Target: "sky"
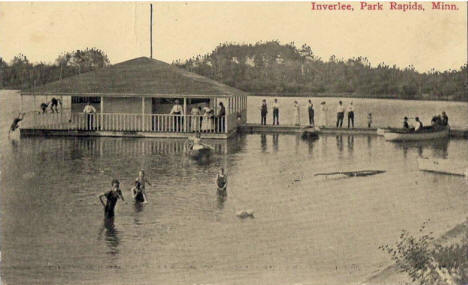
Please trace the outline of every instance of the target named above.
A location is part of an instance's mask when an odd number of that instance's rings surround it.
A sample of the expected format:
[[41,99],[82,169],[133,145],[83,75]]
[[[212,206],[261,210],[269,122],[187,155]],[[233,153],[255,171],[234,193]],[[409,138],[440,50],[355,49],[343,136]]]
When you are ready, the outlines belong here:
[[[355,11],[313,11],[309,2],[157,2],[153,6],[154,15],[153,30],[153,56],[161,61],[169,62],[211,52],[217,45],[224,42],[245,43],[254,43],[259,41],[278,40],[282,43],[294,42],[298,46],[307,43],[316,55],[326,60],[332,55],[344,59],[360,56],[367,57],[374,66],[382,62],[401,67],[412,65],[419,71],[457,69],[467,62],[467,2],[455,2],[459,9],[455,11],[432,10],[430,2],[421,2],[426,11],[392,11],[388,9],[389,3],[383,2],[385,11],[361,11],[359,2],[351,2]],[[149,3],[139,2],[60,2],[1,2],[0,7],[0,56],[9,61],[20,52],[33,62],[53,62],[62,52],[93,47],[105,50],[112,64],[150,54],[149,41]]]

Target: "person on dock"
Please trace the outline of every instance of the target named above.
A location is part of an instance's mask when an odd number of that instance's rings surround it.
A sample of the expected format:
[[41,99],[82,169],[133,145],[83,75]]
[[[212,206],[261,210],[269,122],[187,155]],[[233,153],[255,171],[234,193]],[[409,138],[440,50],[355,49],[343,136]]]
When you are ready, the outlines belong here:
[[273,108],[273,125],[279,125],[279,104],[277,99],[274,99]]
[[320,105],[320,111],[319,126],[322,127],[322,128],[327,126],[327,113],[328,109],[325,101],[322,101]]
[[174,122],[174,130],[175,130],[180,133],[183,122],[182,114],[184,113],[183,107],[180,105],[180,101],[177,99],[176,98],[175,103],[170,112],[171,115],[175,115]]
[[419,118],[420,117],[416,117],[415,119],[416,123],[414,130],[416,132],[420,131],[423,127],[423,125]]
[[218,173],[216,179],[217,190],[217,194],[221,196],[226,196],[227,194],[227,177],[224,171],[224,168],[221,168]]
[[349,107],[348,105],[347,110],[348,128],[350,128],[350,124],[354,129],[354,109],[353,102],[350,102]]
[[344,117],[344,113],[345,109],[342,102],[343,101],[339,101],[339,103],[337,107],[337,116],[336,127],[339,128],[337,127],[341,128],[343,123]]
[[265,99],[263,99],[262,102],[262,104],[260,108],[261,118],[261,125],[266,125],[266,118],[268,111],[267,104]]
[[[50,108],[52,113],[58,113],[58,109],[59,99],[57,99],[54,97],[53,96],[49,104]],[[61,102],[60,100],[60,105],[62,105]]]
[[134,180],[140,184],[141,193],[142,192],[145,198],[145,201],[147,201],[147,197],[146,193],[145,188],[146,183],[148,183],[151,187],[152,185],[148,179],[146,178],[145,173],[143,169],[141,169],[138,174],[138,177]]
[[224,133],[225,129],[225,122],[226,110],[224,105],[223,102],[219,102],[219,107],[217,116],[218,120],[217,130],[223,133]]
[[297,101],[294,101],[294,111],[295,125],[298,126],[299,126],[301,121],[300,118],[300,106]]
[[371,128],[373,121],[372,113],[368,113],[367,121],[368,125],[368,128]]
[[41,102],[40,107],[42,111],[42,113],[46,113],[47,111],[47,109],[49,105],[48,103],[42,103]]
[[[124,202],[124,198],[122,192],[119,187],[120,187],[120,183],[118,179],[113,179],[111,185],[112,183],[112,188],[110,191],[103,193],[98,196],[99,200],[103,206],[104,208],[104,215],[106,220],[109,219],[113,219],[115,215],[114,211],[117,203],[118,199],[120,199]],[[103,199],[101,198],[105,197],[106,198],[106,202],[104,203]]]
[[443,111],[442,114],[441,119],[442,117],[442,125],[444,126],[448,126],[448,122],[449,120],[447,115],[445,111]]
[[315,126],[314,115],[315,115],[314,112],[314,107],[311,101],[312,100],[308,100],[308,106],[309,120],[309,124],[312,128],[313,127]]
[[95,108],[91,104],[90,102],[87,102],[86,106],[84,107],[83,112],[84,113],[86,114],[87,125],[87,129],[90,130],[94,130],[94,114],[97,112]]
[[11,132],[14,132],[19,128],[19,124],[24,118],[25,113],[21,113],[21,111],[16,118],[14,118],[9,130],[8,135],[9,138]]

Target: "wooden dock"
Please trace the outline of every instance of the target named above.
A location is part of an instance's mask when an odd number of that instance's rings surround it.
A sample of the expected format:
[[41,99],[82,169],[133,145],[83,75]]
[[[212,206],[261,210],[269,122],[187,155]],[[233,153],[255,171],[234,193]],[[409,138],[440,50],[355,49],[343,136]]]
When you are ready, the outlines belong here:
[[[318,134],[343,135],[377,135],[377,128],[326,128],[314,129],[308,126],[284,125],[272,125],[250,124],[246,124],[239,127],[239,132],[244,133],[282,133],[301,134],[305,132],[314,132]],[[457,138],[468,138],[468,128],[464,129],[450,129],[450,137]]]

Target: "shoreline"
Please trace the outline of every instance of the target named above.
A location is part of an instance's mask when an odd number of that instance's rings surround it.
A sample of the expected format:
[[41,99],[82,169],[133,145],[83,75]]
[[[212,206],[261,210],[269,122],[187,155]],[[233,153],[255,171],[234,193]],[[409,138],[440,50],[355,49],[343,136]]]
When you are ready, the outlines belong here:
[[[358,284],[363,285],[379,285],[402,284],[416,284],[416,281],[412,282],[407,274],[399,271],[397,265],[391,264],[378,272],[368,277],[363,281]],[[442,234],[442,235],[435,239],[435,241],[441,243],[445,243],[457,240],[461,234],[468,230],[468,219],[464,219],[466,220],[458,224]]]

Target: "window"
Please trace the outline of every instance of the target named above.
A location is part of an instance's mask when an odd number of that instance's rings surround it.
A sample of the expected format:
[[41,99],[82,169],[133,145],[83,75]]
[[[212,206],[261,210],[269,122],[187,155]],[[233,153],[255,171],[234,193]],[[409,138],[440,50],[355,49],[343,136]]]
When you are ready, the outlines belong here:
[[91,103],[95,103],[97,104],[101,102],[100,97],[82,97],[72,96],[72,103],[78,104],[81,103],[85,103],[89,102]]

